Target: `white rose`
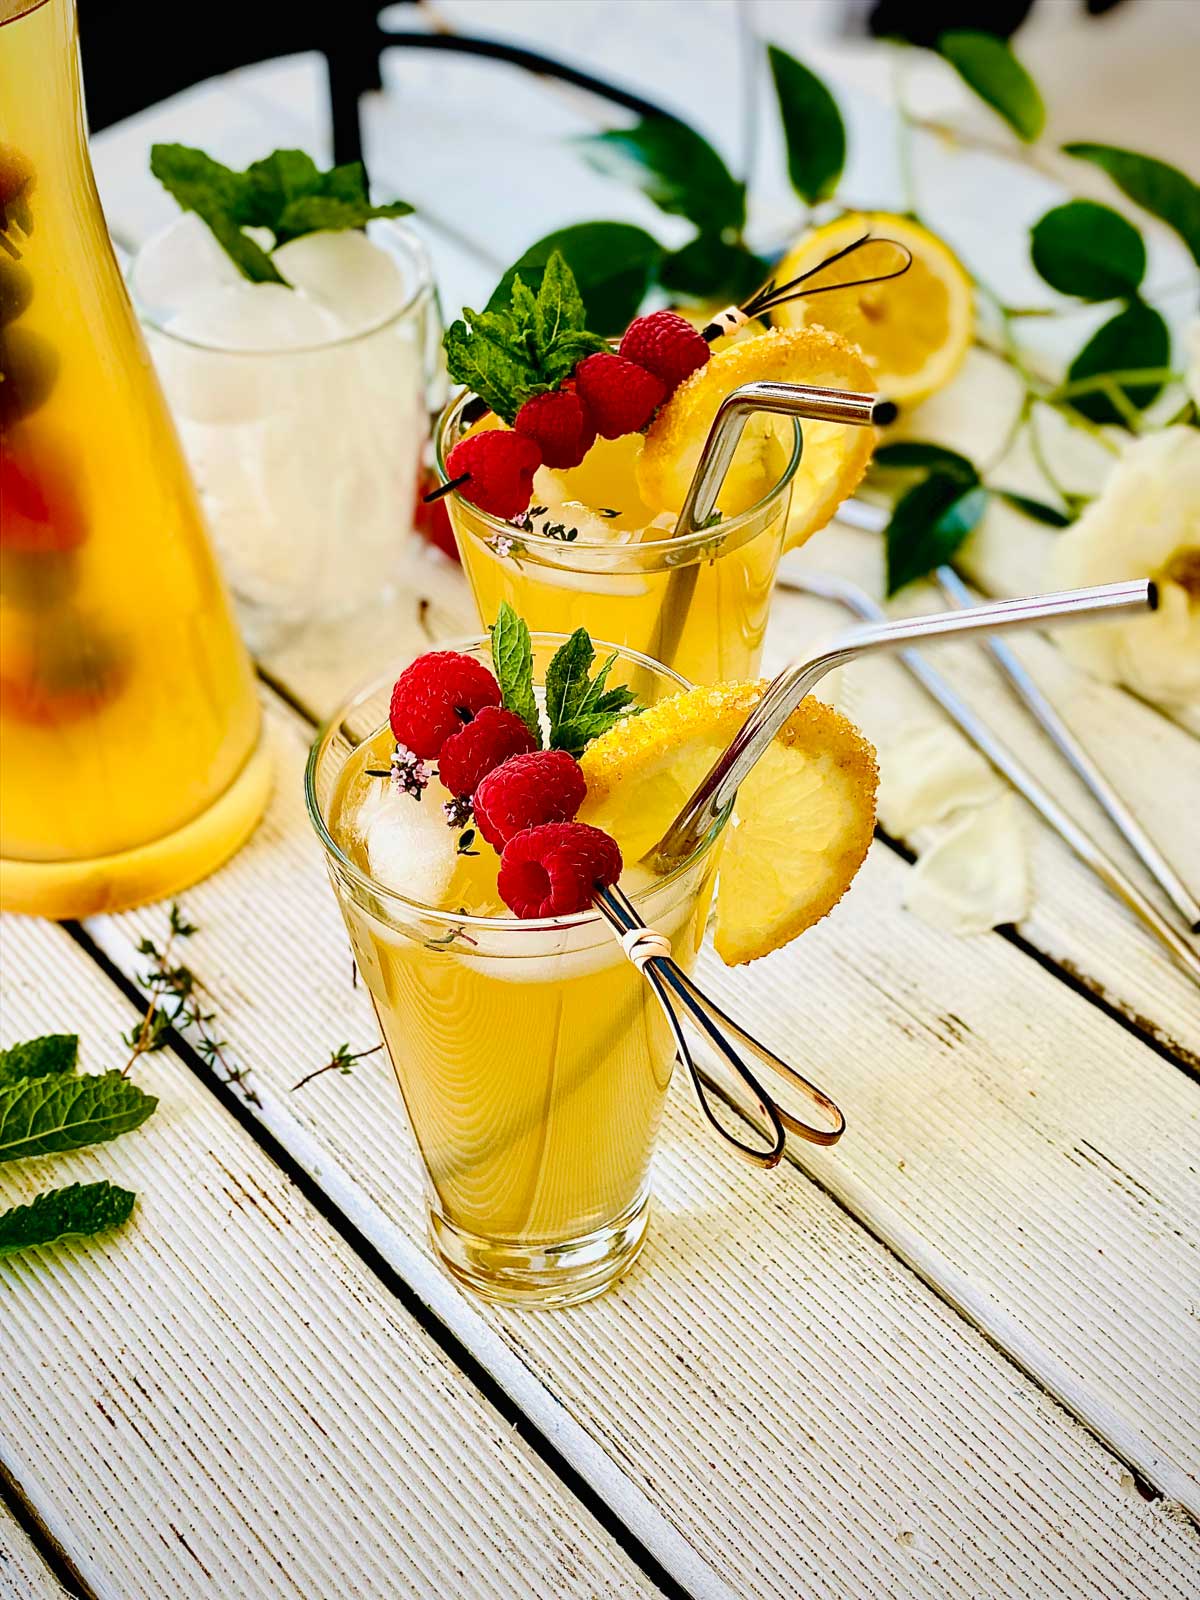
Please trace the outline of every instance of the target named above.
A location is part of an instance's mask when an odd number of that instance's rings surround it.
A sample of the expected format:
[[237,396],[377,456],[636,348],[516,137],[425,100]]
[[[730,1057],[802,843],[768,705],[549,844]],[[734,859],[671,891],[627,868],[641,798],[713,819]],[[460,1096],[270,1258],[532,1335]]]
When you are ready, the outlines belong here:
[[1152,577],[1160,588],[1158,612],[1123,622],[1088,624],[1063,629],[1057,638],[1065,653],[1097,678],[1123,684],[1148,699],[1178,709],[1200,705],[1200,430],[1178,425],[1135,441],[1114,466],[1101,494],[1073,525],[1055,538],[1049,553],[1046,572],[1049,587],[1063,588]]

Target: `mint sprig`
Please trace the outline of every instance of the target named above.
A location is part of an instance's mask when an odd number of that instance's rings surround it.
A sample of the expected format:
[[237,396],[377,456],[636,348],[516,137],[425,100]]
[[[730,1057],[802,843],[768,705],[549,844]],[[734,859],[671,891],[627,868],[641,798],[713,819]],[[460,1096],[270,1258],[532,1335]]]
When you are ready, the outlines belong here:
[[546,706],[550,729],[550,748],[580,756],[587,745],[632,711],[636,704],[636,696],[625,686],[606,688],[607,678],[617,659],[616,653],[611,654],[593,677],[589,672],[596,653],[586,629],[580,628],[573,633],[552,659],[546,674]]
[[522,404],[534,395],[555,388],[587,354],[608,348],[606,340],[586,329],[586,311],[576,281],[561,252],[555,251],[549,256],[536,294],[517,274],[511,280],[508,305],[496,304],[481,312],[464,307],[464,316],[447,329],[444,340],[449,376],[477,393],[502,420],[511,425]]
[[34,1246],[56,1243],[69,1238],[88,1237],[125,1223],[132,1212],[136,1197],[133,1192],[103,1180],[87,1184],[76,1183],[40,1194],[31,1202],[11,1208],[0,1214],[0,1258]]
[[361,163],[347,163],[322,172],[308,154],[299,150],[278,150],[239,173],[223,165],[196,148],[175,144],[154,144],[151,149],[151,171],[183,208],[199,215],[245,277],[254,282],[288,283],[266,250],[243,230],[250,228],[267,229],[273,236],[273,249],[311,232],[357,228],[374,218],[403,216],[412,212],[412,206],[402,200],[374,206],[370,199],[366,171]]
[[38,1037],[0,1050],[0,1090],[26,1079],[38,1079],[56,1075],[74,1073],[78,1058],[79,1040],[76,1034],[52,1034]]
[[533,688],[533,663],[531,637],[527,625],[508,602],[502,602],[495,622],[490,629],[494,669],[501,691],[503,706],[519,716],[540,746],[542,738],[541,724]]
[[157,1101],[115,1070],[104,1074],[75,1077],[54,1076],[20,1081],[0,1090],[0,1162],[58,1153],[109,1140],[142,1124],[156,1108]]

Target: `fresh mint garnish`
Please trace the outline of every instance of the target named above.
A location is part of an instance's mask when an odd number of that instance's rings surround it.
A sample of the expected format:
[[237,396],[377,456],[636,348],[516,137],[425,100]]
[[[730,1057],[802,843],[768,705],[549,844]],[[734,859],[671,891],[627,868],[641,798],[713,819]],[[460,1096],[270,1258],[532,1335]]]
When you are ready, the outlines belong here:
[[6,1088],[21,1081],[74,1073],[77,1064],[79,1041],[76,1034],[54,1034],[43,1036],[0,1050],[0,1088]]
[[550,748],[563,750],[578,757],[590,742],[608,730],[612,725],[635,709],[637,697],[625,686],[606,688],[607,677],[617,659],[616,653],[609,656],[593,678],[589,672],[596,653],[587,631],[581,627],[573,633],[552,659],[546,675],[546,705],[550,728]]
[[104,1074],[65,1077],[58,1075],[18,1082],[0,1090],[0,1162],[58,1153],[114,1138],[141,1125],[155,1109],[157,1101],[115,1070]]
[[40,1194],[31,1202],[11,1208],[0,1214],[0,1257],[35,1246],[55,1243],[68,1238],[91,1236],[124,1223],[131,1214],[136,1198],[134,1193],[103,1180],[87,1184],[73,1184]]
[[262,227],[275,236],[272,249],[311,232],[361,228],[369,219],[408,215],[414,208],[402,200],[374,206],[369,197],[367,176],[362,163],[347,163],[322,172],[303,150],[278,150],[239,173],[194,148],[176,144],[154,144],[151,149],[151,171],[184,209],[198,214],[245,277],[255,282],[287,283],[267,252],[243,230]]
[[541,725],[533,685],[533,662],[531,638],[527,625],[508,602],[502,602],[495,622],[490,629],[494,670],[500,687],[503,706],[519,716],[540,746],[542,738]]
[[534,395],[555,388],[586,355],[608,348],[605,339],[585,329],[586,311],[573,274],[561,253],[555,250],[548,259],[536,295],[518,275],[512,277],[507,307],[497,304],[481,312],[464,307],[464,318],[452,323],[443,337],[449,375],[478,394],[498,416],[510,426],[522,404]]

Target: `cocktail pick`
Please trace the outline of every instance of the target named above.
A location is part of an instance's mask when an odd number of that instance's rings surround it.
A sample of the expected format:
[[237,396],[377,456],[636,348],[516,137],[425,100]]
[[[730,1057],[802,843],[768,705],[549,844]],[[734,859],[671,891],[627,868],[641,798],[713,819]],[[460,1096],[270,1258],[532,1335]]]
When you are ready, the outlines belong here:
[[[807,1141],[827,1146],[836,1143],[846,1128],[842,1112],[829,1097],[761,1043],[706,996],[674,960],[669,938],[646,925],[622,890],[616,886],[597,890],[593,902],[608,922],[626,954],[652,988],[666,1016],[678,1057],[688,1070],[703,1114],[710,1124],[744,1162],[763,1168],[775,1167],[782,1158],[788,1131]],[[747,1142],[720,1121],[706,1090],[711,1089],[752,1124],[765,1126],[765,1143],[760,1147]],[[735,1040],[770,1070],[776,1094],[785,1089],[789,1100],[821,1118],[812,1123],[767,1091],[739,1054]],[[684,1030],[685,1018],[706,1042],[723,1071],[721,1078],[697,1063]]]
[[[718,313],[701,331],[702,337],[710,342],[735,331],[749,321],[762,316],[784,303],[820,294],[885,282],[906,273],[912,262],[911,251],[898,241],[883,237],[876,237],[867,232],[798,276],[781,285],[771,278],[742,304],[730,306]],[[860,251],[869,244],[889,246],[900,255],[896,265],[887,271],[866,274],[862,277],[824,285],[814,285],[812,281],[830,266]]]
[[658,871],[666,871],[687,857],[736,795],[737,789],[798,704],[831,670],[863,655],[898,650],[917,643],[931,644],[968,636],[1154,610],[1158,593],[1152,581],[1138,580],[984,604],[972,609],[867,623],[847,631],[817,656],[785,668],[770,684],[729,745],[698,786],[658,844],[648,854]]

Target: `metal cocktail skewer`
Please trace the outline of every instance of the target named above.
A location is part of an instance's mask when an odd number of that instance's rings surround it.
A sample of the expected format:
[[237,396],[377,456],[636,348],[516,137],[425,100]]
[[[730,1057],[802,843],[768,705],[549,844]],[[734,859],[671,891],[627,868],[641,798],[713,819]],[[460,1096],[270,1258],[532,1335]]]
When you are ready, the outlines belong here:
[[915,618],[878,620],[848,631],[817,656],[786,668],[773,680],[732,741],[714,765],[650,855],[659,870],[668,870],[688,855],[735,796],[740,785],[800,701],[834,668],[863,655],[902,649],[915,642],[934,643],[971,634],[1040,626],[1049,621],[1080,621],[1090,617],[1153,610],[1157,602],[1154,584],[1140,580],[979,605],[968,611],[954,611]]
[[[1200,957],[1130,879],[1084,831],[1022,763],[961,698],[942,675],[929,665],[915,649],[900,652],[901,662],[989,762],[1012,784],[1115,896],[1123,902],[1152,934],[1156,936],[1194,980],[1200,982]],[[821,574],[788,580],[790,588],[839,604],[863,618],[876,619],[886,616],[881,607],[854,584]]]
[[[810,1142],[826,1146],[835,1144],[845,1130],[845,1117],[830,1098],[752,1036],[703,993],[673,959],[669,938],[646,925],[622,890],[616,885],[597,891],[593,902],[609,923],[628,957],[651,985],[666,1016],[678,1057],[689,1072],[702,1110],[709,1123],[743,1160],[763,1168],[775,1167],[782,1157],[788,1130]],[[760,1149],[737,1137],[719,1121],[704,1090],[707,1084],[736,1108],[744,1111],[746,1096],[770,1131],[768,1146]],[[733,1036],[824,1119],[819,1126],[806,1121],[775,1100],[746,1065],[726,1034]],[[696,1063],[683,1030],[682,1012],[711,1044],[733,1076],[733,1093]]]

